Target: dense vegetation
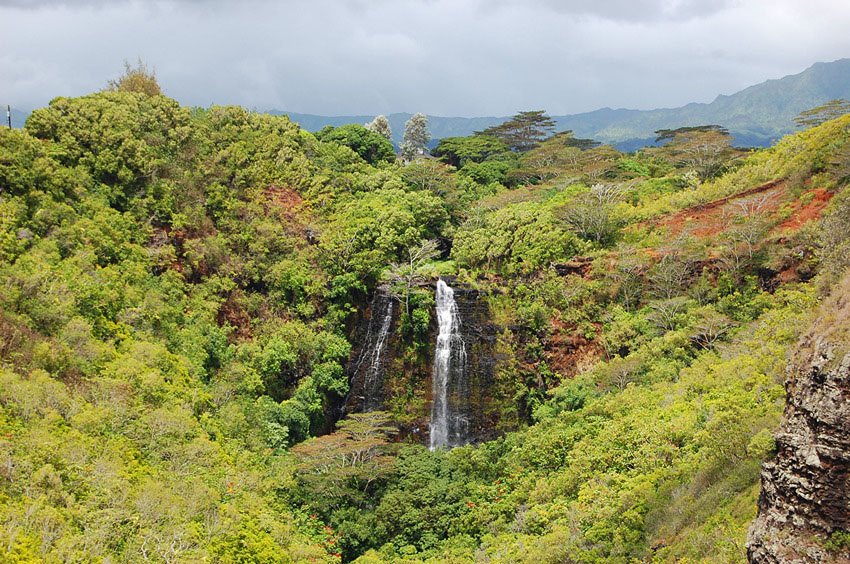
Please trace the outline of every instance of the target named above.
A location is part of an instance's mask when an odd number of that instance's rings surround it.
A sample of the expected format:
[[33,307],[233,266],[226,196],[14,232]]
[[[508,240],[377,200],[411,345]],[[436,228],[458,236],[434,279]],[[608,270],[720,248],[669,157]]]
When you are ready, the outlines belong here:
[[[236,562],[351,561],[629,562],[638,559],[739,561],[748,522],[754,517],[759,463],[770,456],[781,407],[785,358],[813,305],[850,262],[850,192],[841,192],[850,172],[849,118],[834,119],[758,153],[733,149],[726,131],[711,127],[667,131],[663,146],[628,155],[564,133],[551,136],[541,111],[517,115],[543,127],[528,134],[508,125],[469,137],[443,139],[431,157],[398,164],[386,137],[360,125],[329,128],[313,136],[285,118],[254,114],[237,107],[185,108],[166,97],[114,86],[112,90],[75,99],[59,98],[31,115],[24,130],[0,130],[0,550],[4,561]],[[432,300],[427,282],[441,274],[482,291],[497,327],[499,440],[431,453],[394,424],[423,416]],[[398,330],[407,345],[397,378],[408,387],[382,411],[337,418],[349,386],[345,368],[352,349],[352,325],[378,284],[389,283],[406,306]],[[813,220],[831,198],[822,223]]]

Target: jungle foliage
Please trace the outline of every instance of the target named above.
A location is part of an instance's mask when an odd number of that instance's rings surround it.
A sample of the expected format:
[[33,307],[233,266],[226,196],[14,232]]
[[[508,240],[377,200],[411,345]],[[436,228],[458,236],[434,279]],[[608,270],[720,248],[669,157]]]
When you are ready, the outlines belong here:
[[[236,107],[186,108],[156,92],[121,85],[81,98],[59,98],[32,114],[23,130],[0,130],[0,554],[4,561],[321,562],[531,562],[738,561],[755,507],[760,463],[770,456],[782,404],[785,359],[819,297],[850,264],[849,117],[827,121],[756,153],[733,149],[723,131],[710,128],[667,131],[667,144],[628,155],[564,133],[552,136],[543,112],[521,112],[513,122],[470,137],[442,139],[431,158],[398,161],[387,138],[363,126],[341,126],[310,135],[286,118],[258,114]],[[352,325],[379,284],[389,284],[404,303],[405,382],[423,382],[431,301],[426,281],[445,274],[483,293],[497,331],[497,371],[504,425],[498,440],[433,453],[399,431],[398,420],[422,411],[421,390],[408,389],[382,411],[339,417],[350,384],[345,369],[352,352]],[[728,210],[715,227],[666,222],[683,210],[709,210],[721,200]],[[829,199],[821,222],[793,223],[804,210]]]

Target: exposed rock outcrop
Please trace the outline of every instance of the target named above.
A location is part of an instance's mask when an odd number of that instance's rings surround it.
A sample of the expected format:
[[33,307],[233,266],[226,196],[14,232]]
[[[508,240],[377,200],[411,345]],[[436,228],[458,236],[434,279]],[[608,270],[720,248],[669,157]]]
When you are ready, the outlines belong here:
[[468,421],[469,441],[475,443],[496,438],[500,434],[498,430],[499,410],[495,377],[496,364],[495,349],[498,330],[492,322],[486,299],[479,291],[454,283],[454,295],[461,319],[460,332],[466,347],[468,388],[461,415]]
[[345,403],[345,413],[376,411],[386,408],[387,393],[385,374],[397,352],[396,332],[401,306],[386,286],[377,287],[370,305],[359,317],[353,334],[355,345],[347,370],[350,384],[350,390]]
[[846,545],[850,528],[850,276],[848,276],[822,307],[816,322],[800,342],[788,370],[786,407],[780,430],[776,437],[777,453],[775,460],[765,464],[762,471],[762,487],[758,504],[759,513],[750,530],[747,549],[750,562],[761,563],[818,562],[850,562],[850,551]]
[[[416,397],[409,401],[411,420],[402,425],[400,437],[416,437],[427,444],[432,386],[432,365],[438,330],[436,315],[432,315],[431,334],[428,350],[418,361],[413,357],[408,356],[409,365],[404,363],[405,349],[408,345],[399,334],[400,315],[404,306],[391,293],[388,287],[378,287],[368,306],[364,304],[351,331],[351,339],[355,344],[347,368],[351,388],[339,416],[349,413],[391,409],[393,400],[412,389]],[[486,298],[478,291],[447,277],[454,289],[454,296],[460,318],[460,334],[464,343],[467,367],[465,373],[467,380],[462,389],[462,397],[454,397],[455,411],[453,415],[464,420],[468,430],[468,441],[475,443],[495,438],[502,432],[499,421],[501,396],[495,381],[497,359],[495,352],[498,329],[492,322]]]

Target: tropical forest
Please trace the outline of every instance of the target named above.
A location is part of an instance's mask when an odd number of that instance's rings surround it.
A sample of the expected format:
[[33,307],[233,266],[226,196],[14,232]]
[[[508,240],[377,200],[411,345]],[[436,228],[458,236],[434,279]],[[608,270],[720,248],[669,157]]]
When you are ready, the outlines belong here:
[[546,110],[527,110],[470,134],[431,139],[426,115],[411,116],[397,145],[387,118],[308,131],[289,118],[232,106],[188,107],[165,95],[142,63],[88,96],[57,97],[28,116],[23,127],[0,129],[0,558],[3,562],[438,563],[842,562],[850,560],[850,432],[850,276],[850,104],[838,99],[798,115],[796,130],[766,148],[742,147],[724,126],[708,123],[656,130],[653,142],[630,152],[560,129]]

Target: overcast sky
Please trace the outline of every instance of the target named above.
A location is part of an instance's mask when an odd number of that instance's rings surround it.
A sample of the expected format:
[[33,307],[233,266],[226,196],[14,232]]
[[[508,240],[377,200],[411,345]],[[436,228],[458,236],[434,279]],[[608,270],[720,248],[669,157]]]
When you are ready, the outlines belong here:
[[581,112],[606,106],[644,109],[679,106],[692,101],[710,102],[717,94],[728,94],[764,80],[800,72],[815,62],[850,57],[850,3],[845,0],[469,0],[160,0],[0,0],[0,102],[26,109],[43,105],[56,95],[80,95],[97,90],[121,73],[123,61],[141,58],[154,67],[164,92],[187,105],[240,104],[249,107],[331,115],[422,111],[434,115],[508,115],[524,109],[545,109],[553,115]]

